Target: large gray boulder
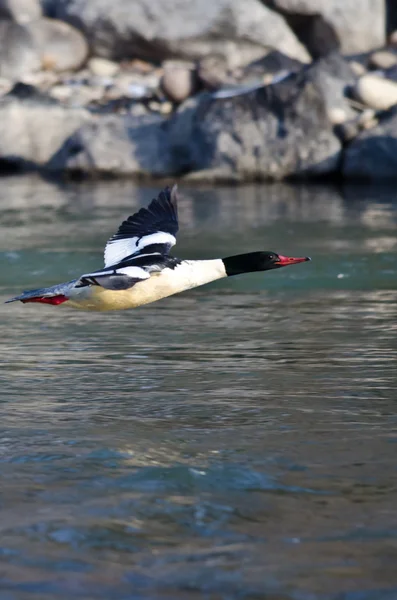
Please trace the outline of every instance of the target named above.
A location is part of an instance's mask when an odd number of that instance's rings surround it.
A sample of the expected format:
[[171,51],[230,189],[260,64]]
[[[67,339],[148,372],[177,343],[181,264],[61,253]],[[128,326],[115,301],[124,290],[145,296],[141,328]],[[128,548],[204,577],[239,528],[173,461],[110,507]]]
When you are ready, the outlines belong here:
[[316,177],[337,171],[342,146],[334,134],[328,117],[326,104],[320,89],[301,73],[280,83],[228,98],[217,98],[207,94],[187,102],[170,124],[169,134],[174,160],[180,171],[195,172],[194,179],[231,180],[245,181],[254,180],[279,180],[289,177]]
[[344,177],[370,180],[383,179],[397,179],[397,111],[395,108],[389,116],[381,121],[376,127],[361,132],[350,144],[346,149],[344,154],[343,171]]
[[91,118],[88,112],[83,109],[76,109],[64,108],[54,101],[35,93],[34,89],[29,86],[17,85],[18,92],[11,93],[3,97],[0,101],[0,161],[14,164],[21,167],[44,167],[52,158],[61,145],[85,122]]
[[282,17],[263,5],[260,0],[186,0],[94,0],[47,0],[46,5],[49,15],[69,22],[85,32],[95,55],[116,60],[131,57],[160,61],[167,58],[198,59],[211,53],[226,54],[230,67],[246,64],[263,54],[265,49],[276,49],[293,58],[306,62],[310,60],[307,51],[297,39]]
[[386,26],[386,11],[385,0],[265,0],[266,4],[279,11],[287,17],[292,25],[296,23],[303,31],[304,17],[310,18],[319,15],[329,24],[333,27],[340,40],[342,52],[349,54],[365,52],[383,46],[385,42]]
[[144,118],[136,118],[126,115],[98,115],[75,132],[59,149],[47,166],[49,170],[78,172],[92,175],[135,176],[166,176],[174,173],[174,166],[171,162],[171,155],[168,140],[164,128],[164,119],[159,116]]

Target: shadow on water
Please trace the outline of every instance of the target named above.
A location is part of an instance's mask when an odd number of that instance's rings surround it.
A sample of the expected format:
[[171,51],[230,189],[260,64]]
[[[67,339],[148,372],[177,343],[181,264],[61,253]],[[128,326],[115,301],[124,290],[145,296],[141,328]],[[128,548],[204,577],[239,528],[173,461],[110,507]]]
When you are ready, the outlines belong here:
[[[343,189],[280,185],[182,189],[180,239],[175,254],[184,257],[208,257],[264,248],[287,254],[311,254],[314,262],[278,272],[229,279],[130,312],[110,314],[78,313],[64,307],[0,305],[0,348],[1,600],[93,598],[104,599],[266,598],[272,600],[394,600],[397,596],[396,460],[397,259],[396,204],[394,190],[356,186]],[[149,201],[158,190],[126,182],[69,184],[48,183],[35,178],[3,178],[0,193],[0,300],[26,288],[55,283],[101,265],[102,247],[123,218]]]

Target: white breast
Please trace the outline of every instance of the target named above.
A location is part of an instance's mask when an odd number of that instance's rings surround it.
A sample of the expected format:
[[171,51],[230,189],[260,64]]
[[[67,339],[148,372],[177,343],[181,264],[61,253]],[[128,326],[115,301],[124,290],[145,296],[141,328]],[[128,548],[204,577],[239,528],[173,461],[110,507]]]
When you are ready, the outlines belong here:
[[87,310],[105,311],[114,310],[120,310],[137,307],[183,291],[197,287],[226,276],[224,264],[220,258],[214,260],[192,261],[184,261],[172,269],[167,268],[160,272],[151,274],[150,278],[136,284],[129,290],[107,290],[99,286],[92,286],[74,289],[69,300],[65,305]]

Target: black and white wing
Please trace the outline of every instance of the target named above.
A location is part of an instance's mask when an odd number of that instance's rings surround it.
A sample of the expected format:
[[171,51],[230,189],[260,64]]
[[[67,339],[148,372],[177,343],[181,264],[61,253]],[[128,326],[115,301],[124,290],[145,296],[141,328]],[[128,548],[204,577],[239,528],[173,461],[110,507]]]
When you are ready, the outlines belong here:
[[133,256],[145,254],[159,253],[166,256],[170,249],[176,242],[175,236],[178,231],[177,202],[177,188],[175,184],[172,189],[166,188],[150,204],[147,208],[141,208],[138,212],[131,216],[121,224],[116,234],[111,237],[106,245],[104,255],[105,267],[113,266]]
[[82,275],[76,283],[76,287],[83,287],[91,285],[97,285],[107,289],[116,290],[123,290],[131,288],[137,283],[150,277],[150,273],[160,269],[160,264],[166,259],[170,249],[176,242],[175,236],[178,230],[177,205],[177,187],[175,184],[172,189],[166,188],[152,201],[148,207],[141,209],[121,224],[116,234],[111,237],[106,246],[104,255],[105,267],[95,272]]

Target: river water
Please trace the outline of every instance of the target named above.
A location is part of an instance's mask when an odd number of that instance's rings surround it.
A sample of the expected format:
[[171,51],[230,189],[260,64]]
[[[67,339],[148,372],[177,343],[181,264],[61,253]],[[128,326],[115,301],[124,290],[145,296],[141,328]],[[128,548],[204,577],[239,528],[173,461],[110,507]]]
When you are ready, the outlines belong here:
[[[131,311],[111,313],[83,313],[63,306],[0,304],[0,600],[60,599],[163,600],[395,600],[397,596],[397,191],[380,188],[291,187],[286,185],[191,189],[183,184],[181,190],[179,243],[173,254],[188,258],[206,258],[262,249],[298,256],[311,255],[313,261],[281,270],[232,278]],[[124,182],[63,184],[19,177],[0,180],[0,301],[23,290],[64,281],[102,265],[102,248],[121,220],[149,201],[158,188]]]

